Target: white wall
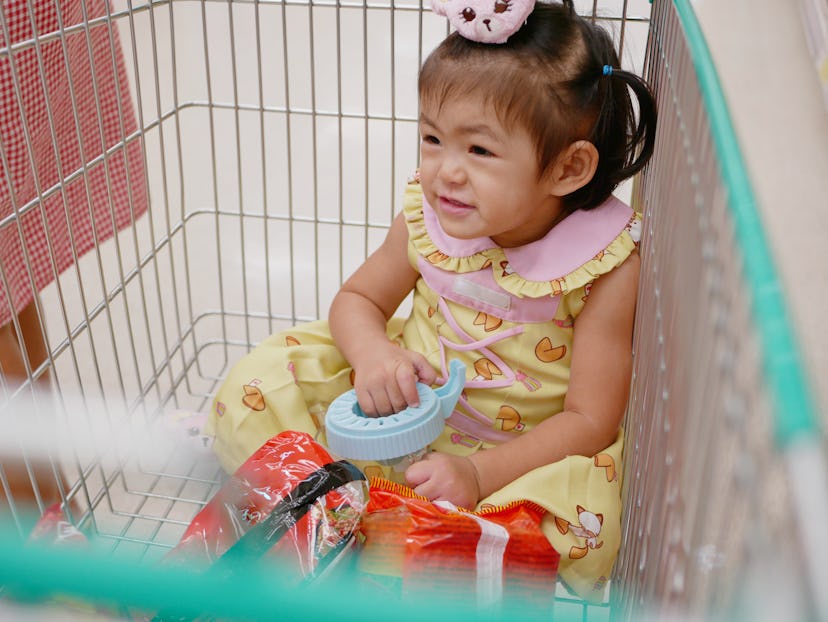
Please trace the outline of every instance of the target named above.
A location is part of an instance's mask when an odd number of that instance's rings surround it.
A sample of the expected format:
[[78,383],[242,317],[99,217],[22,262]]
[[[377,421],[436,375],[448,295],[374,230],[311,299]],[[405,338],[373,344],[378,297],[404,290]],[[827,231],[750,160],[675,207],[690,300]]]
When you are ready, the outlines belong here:
[[697,0],[694,5],[720,76],[759,205],[762,219],[782,284],[790,303],[789,308],[824,417],[828,420],[828,245],[825,238],[828,225],[828,103],[824,100],[815,64],[807,46],[799,3],[811,0]]

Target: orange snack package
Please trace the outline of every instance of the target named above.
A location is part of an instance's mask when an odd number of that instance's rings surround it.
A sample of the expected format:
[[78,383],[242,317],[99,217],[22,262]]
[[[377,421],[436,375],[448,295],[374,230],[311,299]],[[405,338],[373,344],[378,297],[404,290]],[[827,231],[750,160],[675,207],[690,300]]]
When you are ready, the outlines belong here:
[[480,607],[505,604],[537,611],[549,611],[553,604],[559,555],[539,529],[544,509],[527,501],[470,512],[441,502],[433,503],[415,494],[411,488],[375,477],[370,483],[370,499],[361,526],[364,541],[357,565],[362,572],[385,577],[401,577],[403,597],[416,598],[419,593],[469,602]]

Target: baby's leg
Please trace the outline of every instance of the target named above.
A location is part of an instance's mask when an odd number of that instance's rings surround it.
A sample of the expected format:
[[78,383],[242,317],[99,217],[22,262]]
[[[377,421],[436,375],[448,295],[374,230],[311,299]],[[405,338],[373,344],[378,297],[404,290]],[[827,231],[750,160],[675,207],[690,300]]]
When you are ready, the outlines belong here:
[[213,448],[227,472],[234,472],[245,460],[271,437],[285,430],[307,432],[324,443],[324,415],[331,401],[352,387],[351,368],[334,344],[326,321],[317,321],[289,329],[271,336],[234,364],[215,396],[205,433],[215,436]]
[[[26,380],[29,376],[26,365],[28,360],[30,370],[33,371],[46,360],[48,353],[47,345],[44,339],[35,304],[31,303],[16,316],[20,327],[20,336],[15,328],[13,320],[0,328],[0,367],[7,383],[16,384]],[[45,375],[40,377],[38,381],[45,382],[48,377],[48,370]],[[26,350],[25,356],[20,346],[21,340]]]
[[[0,328],[0,367],[6,391],[12,391],[28,380],[46,391],[49,381],[48,370],[33,380],[31,375],[48,357],[48,347],[43,336],[35,304],[31,303],[18,314],[19,334],[12,321]],[[12,502],[18,512],[38,512],[38,499],[44,508],[62,500],[60,489],[66,490],[62,477],[47,461],[26,461],[23,456],[0,455],[0,464],[8,489],[0,484],[0,514],[10,511]],[[25,354],[21,347],[21,341],[25,347]]]

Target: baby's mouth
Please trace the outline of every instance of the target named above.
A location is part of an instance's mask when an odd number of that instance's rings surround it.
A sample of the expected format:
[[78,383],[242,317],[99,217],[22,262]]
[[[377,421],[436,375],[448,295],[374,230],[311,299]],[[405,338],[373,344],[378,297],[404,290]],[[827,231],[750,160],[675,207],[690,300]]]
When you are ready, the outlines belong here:
[[440,197],[441,201],[449,205],[450,206],[455,208],[468,209],[472,207],[471,205],[457,200],[455,200],[449,197]]
[[449,217],[460,218],[464,217],[474,212],[475,206],[470,204],[466,203],[446,197],[440,197],[439,202],[439,211],[444,215]]

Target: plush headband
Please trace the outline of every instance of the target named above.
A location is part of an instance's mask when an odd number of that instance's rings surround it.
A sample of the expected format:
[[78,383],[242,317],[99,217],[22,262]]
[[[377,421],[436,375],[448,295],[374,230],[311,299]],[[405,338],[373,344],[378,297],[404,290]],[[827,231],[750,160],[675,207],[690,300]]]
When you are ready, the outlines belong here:
[[432,0],[432,9],[436,14],[447,16],[450,23],[464,38],[483,43],[503,43],[520,28],[534,8],[535,0]]

